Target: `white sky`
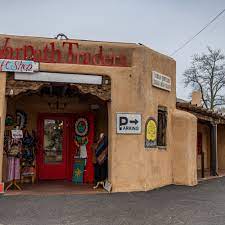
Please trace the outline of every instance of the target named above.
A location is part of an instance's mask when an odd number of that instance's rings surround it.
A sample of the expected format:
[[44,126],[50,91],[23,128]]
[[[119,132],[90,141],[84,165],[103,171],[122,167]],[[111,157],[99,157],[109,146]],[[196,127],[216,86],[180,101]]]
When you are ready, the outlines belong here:
[[[225,8],[225,0],[35,0],[0,0],[0,33],[9,34],[40,36],[53,37],[60,33],[64,33],[70,38],[110,41],[116,41],[142,43],[160,52],[168,55],[178,48],[188,39],[196,33],[218,13]],[[195,53],[206,51],[206,46],[210,46],[214,48],[221,48],[225,54],[225,13],[220,18],[204,31],[193,41],[178,53],[174,57],[177,62],[177,96],[183,98],[188,98],[191,89],[185,89],[182,80],[182,74],[186,68],[190,65],[190,57]]]

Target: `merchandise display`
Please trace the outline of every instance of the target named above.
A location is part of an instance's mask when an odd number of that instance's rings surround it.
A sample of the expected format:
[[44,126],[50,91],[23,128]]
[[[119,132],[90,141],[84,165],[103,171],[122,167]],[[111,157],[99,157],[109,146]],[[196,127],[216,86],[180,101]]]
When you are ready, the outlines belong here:
[[98,188],[100,184],[101,185],[104,187],[104,184],[107,179],[108,171],[108,140],[107,136],[103,133],[101,133],[98,141],[94,148],[95,158],[95,165],[94,163],[95,171],[95,180],[96,186],[95,184],[94,189]]
[[5,145],[7,145],[7,163],[8,165],[7,180],[9,183],[5,190],[7,190],[10,188],[14,187],[20,190],[21,190],[21,188],[17,183],[20,179],[20,160],[22,153],[22,139],[20,138],[14,138],[14,137],[13,133],[17,133],[17,132],[21,134],[21,129],[20,131],[18,125],[15,130],[11,130],[11,132],[12,136],[8,136],[8,137],[6,140],[9,142]]

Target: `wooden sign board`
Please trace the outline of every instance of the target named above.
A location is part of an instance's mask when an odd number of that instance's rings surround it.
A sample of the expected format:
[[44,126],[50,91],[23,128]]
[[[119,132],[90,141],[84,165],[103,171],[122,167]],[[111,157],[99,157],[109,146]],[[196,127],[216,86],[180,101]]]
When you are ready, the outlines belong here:
[[152,74],[152,85],[156,87],[170,92],[171,90],[171,78],[168,76],[162,74],[155,71],[153,71]]
[[32,73],[39,70],[39,63],[33,62],[35,61],[25,60],[18,60],[4,59],[0,59],[0,71],[5,72],[19,72],[28,73]]

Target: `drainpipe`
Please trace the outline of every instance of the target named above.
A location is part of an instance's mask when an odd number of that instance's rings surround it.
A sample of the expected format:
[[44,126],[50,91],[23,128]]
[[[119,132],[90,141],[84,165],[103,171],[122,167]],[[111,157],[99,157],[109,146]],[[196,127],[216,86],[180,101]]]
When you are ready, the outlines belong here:
[[213,122],[211,122],[210,127],[210,175],[212,176],[216,176],[218,175],[217,166],[217,124]]

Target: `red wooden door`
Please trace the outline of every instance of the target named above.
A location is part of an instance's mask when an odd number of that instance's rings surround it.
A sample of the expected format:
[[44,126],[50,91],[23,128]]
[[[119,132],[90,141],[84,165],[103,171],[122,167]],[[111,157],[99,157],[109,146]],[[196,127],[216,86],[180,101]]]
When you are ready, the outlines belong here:
[[38,132],[39,146],[38,150],[37,159],[38,177],[40,180],[63,179],[67,179],[67,172],[68,174],[67,165],[67,157],[68,153],[67,152],[68,134],[69,130],[68,127],[69,121],[68,117],[62,115],[52,114],[40,114],[38,121]]
[[[75,138],[76,140],[77,135],[80,136],[75,132],[76,128],[79,124],[78,121],[83,120],[87,120],[88,125],[88,131],[86,135],[81,137],[86,137],[88,141],[87,146],[86,144],[87,155],[87,159],[84,173],[83,182],[86,183],[93,183],[94,181],[94,175],[93,158],[92,151],[91,147],[94,141],[94,115],[91,113],[84,113],[80,114],[75,114],[73,115],[71,124],[72,126],[71,135],[72,133],[72,142],[70,146],[74,146],[71,148],[74,149],[73,152],[72,156],[73,160],[71,164],[71,165],[73,169],[74,163],[75,165],[74,157],[77,151],[77,149],[74,143]],[[71,172],[70,177],[72,177],[72,169]]]

